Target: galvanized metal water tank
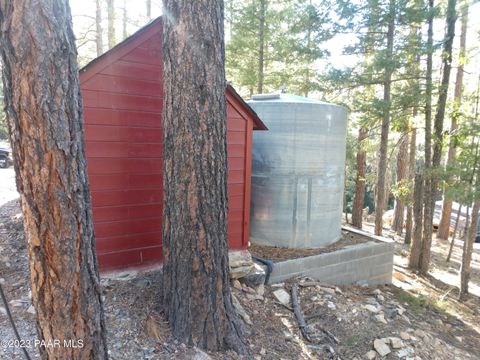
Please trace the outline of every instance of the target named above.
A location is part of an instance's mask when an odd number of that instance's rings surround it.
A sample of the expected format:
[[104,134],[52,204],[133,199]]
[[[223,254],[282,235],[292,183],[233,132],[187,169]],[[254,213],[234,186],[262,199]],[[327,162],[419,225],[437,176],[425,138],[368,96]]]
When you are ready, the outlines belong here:
[[270,131],[254,133],[253,138],[251,212],[251,242],[256,244],[296,248],[324,247],[338,240],[341,234],[341,222],[343,198],[346,138],[347,113],[344,107],[289,94],[281,94],[256,95],[248,103],[265,123]]

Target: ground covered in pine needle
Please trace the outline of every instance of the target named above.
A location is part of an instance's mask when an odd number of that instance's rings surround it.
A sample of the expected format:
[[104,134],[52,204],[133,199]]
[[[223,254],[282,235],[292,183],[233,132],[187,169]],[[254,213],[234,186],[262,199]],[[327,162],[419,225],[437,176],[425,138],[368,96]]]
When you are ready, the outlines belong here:
[[[478,295],[471,295],[467,303],[456,302],[457,289],[453,286],[458,278],[459,260],[461,256],[461,242],[456,246],[453,261],[447,265],[444,259],[447,243],[434,242],[432,275],[426,278],[411,273],[405,268],[407,251],[400,238],[394,238],[397,242],[396,261],[393,285],[380,287],[344,286],[338,287],[314,282],[304,278],[253,289],[238,282],[231,283],[237,310],[246,323],[245,339],[251,354],[246,359],[426,359],[480,359],[479,311],[480,301]],[[108,345],[111,359],[242,359],[234,353],[205,353],[177,342],[173,339],[163,318],[161,306],[161,276],[159,270],[147,272],[131,272],[102,278],[108,334]],[[28,264],[20,207],[16,199],[0,206],[0,278],[22,339],[33,341],[36,337],[34,309],[31,305]],[[300,306],[306,320],[308,341],[303,337],[296,318],[292,311],[291,292],[292,285],[298,288]],[[6,316],[4,308],[0,306],[0,340],[15,340]],[[24,359],[20,349],[2,345],[0,359]],[[479,249],[475,248],[472,289],[475,294],[479,284]],[[32,359],[39,359],[37,350],[32,347],[29,351]]]

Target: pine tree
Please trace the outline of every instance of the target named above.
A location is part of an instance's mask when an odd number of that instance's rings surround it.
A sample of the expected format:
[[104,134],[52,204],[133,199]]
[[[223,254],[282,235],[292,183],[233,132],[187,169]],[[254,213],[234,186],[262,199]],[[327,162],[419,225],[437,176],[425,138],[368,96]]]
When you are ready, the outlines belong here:
[[[443,71],[441,84],[439,92],[434,124],[433,144],[432,171],[426,176],[429,178],[428,185],[428,195],[425,199],[424,230],[420,260],[420,272],[427,273],[429,267],[433,228],[433,215],[439,177],[438,173],[442,154],[443,130],[443,125],[449,85],[451,67],[453,42],[455,34],[455,24],[457,19],[456,4],[456,0],[448,0],[446,19],[446,32],[442,57],[443,63]],[[427,205],[428,207],[428,215],[427,212]]]
[[[464,68],[466,56],[466,45],[468,22],[468,1],[464,0],[462,4],[461,17],[461,24],[460,47],[458,58],[458,64],[455,83],[454,96],[453,113],[451,117],[450,138],[447,163],[447,167],[452,165],[454,163],[456,155],[456,146],[455,133],[458,128],[458,119],[462,100],[463,88]],[[441,239],[447,239],[450,231],[451,221],[452,199],[448,191],[448,185],[452,178],[447,178],[445,182],[444,199],[441,218],[437,233],[437,237]]]
[[168,14],[163,23],[164,100],[162,121],[163,129],[163,172],[164,176],[163,237],[163,301],[165,314],[171,328],[173,336],[185,343],[210,350],[233,349],[243,354],[247,349],[242,339],[240,323],[234,308],[230,288],[228,272],[227,217],[227,180],[225,71],[223,1],[195,2],[188,0],[164,0],[164,13]]
[[95,18],[96,30],[96,50],[97,56],[99,56],[103,54],[103,34],[102,21],[101,0],[96,0],[96,14]]
[[108,40],[108,45],[109,49],[113,48],[115,46],[116,42],[115,20],[115,5],[114,0],[107,0],[107,12],[108,28],[107,32]]
[[46,0],[40,1],[16,0],[14,7],[10,1],[0,1],[0,52],[2,59],[5,103],[19,191],[30,262],[32,301],[35,308],[38,337],[47,343],[66,340],[83,340],[84,347],[42,346],[38,348],[42,359],[108,359],[107,343],[96,254],[90,195],[86,169],[86,159],[84,147],[83,114],[78,73],[77,58],[69,4],[67,0]]

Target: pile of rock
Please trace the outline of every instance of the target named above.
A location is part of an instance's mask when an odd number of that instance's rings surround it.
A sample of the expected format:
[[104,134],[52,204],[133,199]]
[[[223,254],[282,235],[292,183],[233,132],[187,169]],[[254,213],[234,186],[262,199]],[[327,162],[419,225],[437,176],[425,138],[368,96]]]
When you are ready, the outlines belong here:
[[261,285],[264,284],[265,280],[266,273],[264,268],[252,260],[252,256],[248,250],[241,250],[237,251],[233,251],[229,252],[229,272],[231,280],[238,280],[243,283],[248,285],[249,287],[256,288]]

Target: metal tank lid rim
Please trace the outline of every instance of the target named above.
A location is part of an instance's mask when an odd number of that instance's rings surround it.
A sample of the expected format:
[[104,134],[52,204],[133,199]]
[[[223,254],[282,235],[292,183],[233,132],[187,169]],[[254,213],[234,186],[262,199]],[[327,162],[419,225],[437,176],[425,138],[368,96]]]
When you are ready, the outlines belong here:
[[343,108],[343,106],[314,99],[292,94],[288,93],[268,93],[266,94],[258,94],[251,96],[253,97],[246,102],[249,103],[271,102],[278,103],[293,103],[314,104],[319,105],[339,107]]

